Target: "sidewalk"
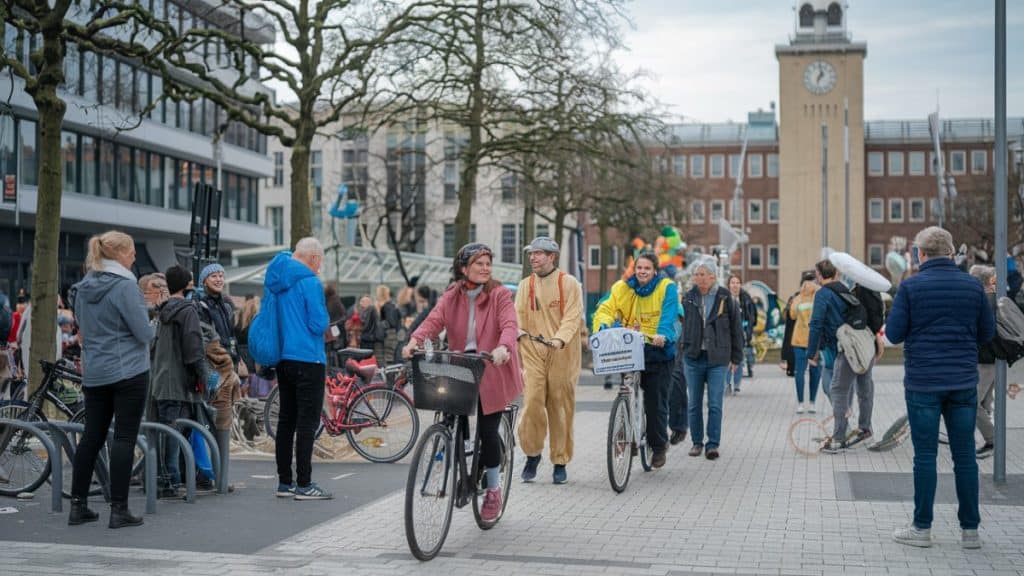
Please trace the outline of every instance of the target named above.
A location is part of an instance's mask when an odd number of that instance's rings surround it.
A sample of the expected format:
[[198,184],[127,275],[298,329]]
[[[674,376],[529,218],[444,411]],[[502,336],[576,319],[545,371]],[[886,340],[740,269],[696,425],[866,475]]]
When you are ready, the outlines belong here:
[[[1021,508],[1024,504],[1024,401],[1008,401],[1008,486],[995,489],[991,481],[992,459],[982,461],[982,550],[961,550],[953,493],[941,488],[952,468],[946,449],[940,447],[940,490],[931,549],[906,548],[890,541],[891,529],[908,521],[912,512],[912,453],[908,443],[886,454],[860,450],[836,456],[805,457],[795,452],[785,439],[796,408],[793,387],[774,365],[761,365],[754,380],[745,380],[742,395],[726,398],[722,456],[717,462],[687,457],[688,441],[670,450],[665,468],[644,474],[636,461],[628,489],[617,496],[609,486],[604,455],[609,402],[614,392],[602,390],[598,379],[586,377],[578,393],[575,461],[569,466],[570,484],[561,487],[550,484],[551,465],[545,461],[534,484],[514,482],[504,520],[490,532],[477,530],[470,509],[456,510],[442,556],[429,563],[419,563],[407,552],[402,515],[404,491],[400,489],[350,512],[265,547],[254,554],[206,553],[131,548],[138,529],[118,531],[116,547],[3,542],[2,572],[13,574],[404,574],[640,574],[686,576],[697,574],[1024,574],[1024,556],[1019,543],[1024,533]],[[879,436],[903,411],[900,367],[883,366],[876,371],[875,431]],[[92,524],[79,529],[96,533],[96,541],[110,542],[107,528]],[[217,521],[217,527],[195,537],[218,538],[217,530],[231,530],[230,522]],[[0,516],[0,535],[9,529],[10,516]],[[59,525],[65,518],[51,515],[48,521]],[[821,397],[818,417],[827,416]]]

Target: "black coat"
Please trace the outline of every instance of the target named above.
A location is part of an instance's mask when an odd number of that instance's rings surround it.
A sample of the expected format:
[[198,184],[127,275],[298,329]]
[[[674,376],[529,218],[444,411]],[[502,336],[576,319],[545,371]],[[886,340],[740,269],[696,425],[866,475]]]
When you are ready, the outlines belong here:
[[742,328],[741,314],[727,288],[718,287],[711,314],[705,322],[704,316],[703,299],[698,288],[694,287],[683,297],[683,352],[689,359],[698,359],[703,351],[707,352],[709,364],[714,365],[734,364],[739,365],[743,359],[744,336]]

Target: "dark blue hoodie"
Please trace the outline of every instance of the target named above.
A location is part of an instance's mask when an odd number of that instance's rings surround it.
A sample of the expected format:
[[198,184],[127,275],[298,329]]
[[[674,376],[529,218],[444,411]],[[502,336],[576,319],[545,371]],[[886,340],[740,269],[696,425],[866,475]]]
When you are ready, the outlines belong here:
[[301,262],[292,258],[290,252],[282,252],[275,257],[267,268],[264,285],[266,290],[264,305],[275,304],[270,300],[276,300],[281,331],[282,353],[281,359],[312,363],[325,364],[324,334],[330,324],[322,285],[312,270]]

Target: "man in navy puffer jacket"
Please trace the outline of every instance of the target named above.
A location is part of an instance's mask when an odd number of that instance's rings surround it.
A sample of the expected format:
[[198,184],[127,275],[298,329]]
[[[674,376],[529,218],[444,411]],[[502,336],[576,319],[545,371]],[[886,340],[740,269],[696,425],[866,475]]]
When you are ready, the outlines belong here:
[[903,544],[926,547],[931,545],[930,531],[936,486],[936,463],[940,414],[945,421],[954,467],[956,489],[959,503],[958,517],[962,531],[963,548],[980,548],[977,529],[979,524],[979,483],[974,440],[974,428],[977,404],[977,368],[978,346],[990,340],[995,334],[994,318],[979,281],[958,269],[952,258],[954,247],[951,234],[942,228],[930,227],[919,232],[913,243],[920,255],[920,272],[901,283],[886,325],[886,336],[894,343],[904,342],[905,394],[914,453],[915,510],[912,524],[894,531],[893,540]]

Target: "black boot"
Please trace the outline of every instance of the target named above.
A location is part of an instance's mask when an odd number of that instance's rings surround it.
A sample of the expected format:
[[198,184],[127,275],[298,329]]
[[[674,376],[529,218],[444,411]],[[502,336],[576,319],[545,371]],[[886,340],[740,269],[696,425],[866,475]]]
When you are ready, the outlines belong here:
[[71,508],[68,520],[68,525],[74,526],[98,520],[99,514],[88,508],[86,499],[77,497],[72,497],[71,502]]
[[109,528],[114,529],[129,526],[138,526],[143,524],[143,518],[140,516],[133,516],[129,510],[126,502],[112,502],[109,524]]

